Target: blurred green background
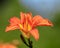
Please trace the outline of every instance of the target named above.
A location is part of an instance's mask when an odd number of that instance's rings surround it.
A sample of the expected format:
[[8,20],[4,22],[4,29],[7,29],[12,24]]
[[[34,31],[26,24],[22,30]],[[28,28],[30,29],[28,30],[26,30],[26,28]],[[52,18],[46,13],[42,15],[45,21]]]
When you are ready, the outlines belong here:
[[20,48],[29,48],[21,41],[20,36],[21,32],[19,30],[9,31],[7,34],[5,31],[6,26],[9,24],[8,20],[12,17],[14,16],[19,17],[20,17],[20,12],[32,12],[33,16],[38,14],[43,16],[44,17],[49,19],[50,21],[51,19],[51,23],[52,22],[54,26],[53,27],[49,27],[43,26],[37,27],[39,31],[40,37],[38,41],[34,41],[36,40],[32,37],[31,39],[33,42],[33,48],[60,48],[60,4],[59,6],[60,1],[58,0],[57,1],[55,0],[51,1],[53,0],[44,0],[46,1],[42,0],[44,1],[40,0],[41,1],[37,0],[30,1],[28,0],[29,1],[25,0],[26,1],[22,0],[0,0],[0,40],[3,40],[5,42],[10,42],[15,39],[18,39],[20,43],[21,44],[17,47]]

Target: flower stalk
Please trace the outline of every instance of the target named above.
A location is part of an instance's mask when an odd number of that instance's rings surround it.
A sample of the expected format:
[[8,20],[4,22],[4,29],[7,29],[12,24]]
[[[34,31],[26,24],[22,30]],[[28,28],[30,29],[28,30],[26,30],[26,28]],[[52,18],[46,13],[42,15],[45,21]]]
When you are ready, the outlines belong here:
[[31,42],[30,38],[26,40],[28,40],[28,44],[21,33],[20,37],[24,44],[30,48],[33,48],[32,41]]
[[30,39],[29,39],[28,38],[29,48],[33,48],[32,42],[33,43]]

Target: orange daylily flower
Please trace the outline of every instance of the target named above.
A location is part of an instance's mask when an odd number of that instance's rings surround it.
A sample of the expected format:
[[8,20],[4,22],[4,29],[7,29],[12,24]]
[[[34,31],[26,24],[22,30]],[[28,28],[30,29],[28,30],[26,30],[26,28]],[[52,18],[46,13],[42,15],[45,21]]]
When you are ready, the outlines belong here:
[[0,48],[18,48],[16,46],[8,43],[4,43],[6,44],[0,44]]
[[13,42],[6,42],[5,44],[3,40],[0,41],[0,48],[17,48],[20,43],[19,44],[19,40],[15,39],[13,40],[11,41]]
[[37,15],[33,17],[31,13],[25,13],[21,12],[20,15],[21,16],[20,19],[16,17],[13,17],[9,20],[10,24],[10,25],[6,27],[6,32],[11,30],[20,29],[20,30],[23,34],[25,36],[28,38],[30,38],[31,34],[37,41],[39,39],[39,35],[38,30],[34,27],[39,26],[52,26],[53,24],[47,19],[43,18],[39,15]]

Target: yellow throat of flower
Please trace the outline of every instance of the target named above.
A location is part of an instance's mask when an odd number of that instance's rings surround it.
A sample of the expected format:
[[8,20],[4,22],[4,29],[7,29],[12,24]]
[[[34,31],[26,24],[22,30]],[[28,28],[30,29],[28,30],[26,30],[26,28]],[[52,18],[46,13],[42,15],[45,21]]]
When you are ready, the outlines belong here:
[[19,24],[20,28],[21,33],[22,31],[23,36],[27,37],[28,39],[30,37],[30,33],[28,32],[33,28],[28,24],[23,24],[25,25]]

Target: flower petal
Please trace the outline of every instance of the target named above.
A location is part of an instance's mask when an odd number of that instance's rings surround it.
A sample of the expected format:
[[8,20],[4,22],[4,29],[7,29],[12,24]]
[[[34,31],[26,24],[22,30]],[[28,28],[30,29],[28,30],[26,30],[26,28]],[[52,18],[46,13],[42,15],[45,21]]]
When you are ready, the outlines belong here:
[[5,32],[7,32],[11,30],[19,29],[19,27],[17,26],[9,25],[11,26],[7,26]]
[[20,12],[21,22],[22,23],[24,23],[25,18],[25,14],[22,12]]
[[47,19],[45,19],[40,23],[36,25],[45,26],[53,26],[53,24],[51,23],[52,22]]
[[42,17],[38,15],[34,17],[33,18],[33,24],[34,28],[36,26],[52,26],[53,24],[47,19],[42,18]]
[[11,44],[5,44],[3,48],[17,48],[15,45]]
[[20,24],[20,19],[16,17],[12,17],[9,21],[11,25],[12,24],[13,25]]
[[30,13],[27,13],[27,17],[29,25],[30,24],[32,24],[32,13],[28,12]]
[[30,33],[37,41],[39,38],[39,34],[37,29],[32,29],[30,32]]
[[38,16],[34,16],[33,19],[33,24],[36,24],[42,21],[43,19],[41,16],[37,15]]
[[32,14],[30,13],[26,13],[25,16],[24,24],[23,27],[24,25],[24,30],[26,30],[26,31],[31,29],[29,28],[28,30],[29,24],[31,27],[32,21]]
[[14,45],[9,43],[5,43],[3,44],[4,43],[0,44],[0,48],[16,48],[18,47]]

